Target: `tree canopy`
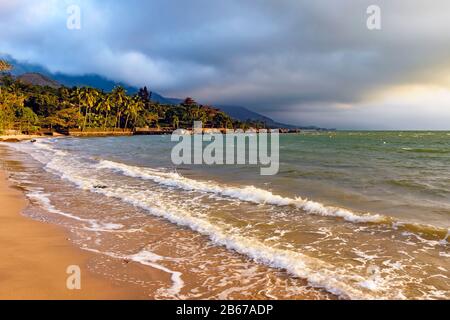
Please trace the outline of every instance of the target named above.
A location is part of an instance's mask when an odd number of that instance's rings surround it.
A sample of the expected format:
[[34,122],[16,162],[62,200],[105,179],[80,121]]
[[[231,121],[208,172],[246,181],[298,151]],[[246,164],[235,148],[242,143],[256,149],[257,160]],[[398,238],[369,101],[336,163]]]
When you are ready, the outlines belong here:
[[[68,88],[63,86],[59,88],[37,86],[23,83],[8,74],[4,74],[0,79],[0,131],[11,129],[29,132],[38,131],[42,128],[65,131],[69,129],[86,130],[92,128],[100,129],[104,131],[115,129],[133,129],[137,127],[160,128],[191,128],[194,121],[201,121],[204,127],[215,128],[233,128],[264,127],[263,123],[245,122],[237,121],[218,109],[211,106],[198,104],[193,98],[186,98],[181,104],[161,104],[151,100],[152,93],[144,86],[136,95],[129,95],[123,87],[119,86],[108,92],[89,87],[78,87]],[[6,71],[12,67],[4,61],[0,61],[1,70]]]
[[1,60],[0,61],[0,72],[3,72],[8,71],[12,69],[12,67],[7,61]]

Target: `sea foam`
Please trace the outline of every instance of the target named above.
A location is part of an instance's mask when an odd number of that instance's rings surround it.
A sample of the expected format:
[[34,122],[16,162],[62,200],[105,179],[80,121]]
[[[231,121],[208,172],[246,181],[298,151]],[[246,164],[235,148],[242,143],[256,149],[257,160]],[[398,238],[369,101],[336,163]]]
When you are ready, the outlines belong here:
[[[48,155],[45,168],[84,189],[118,199],[144,209],[153,216],[164,218],[178,225],[188,227],[192,230],[209,237],[212,242],[247,256],[255,261],[269,266],[286,270],[293,275],[307,280],[311,286],[322,288],[343,298],[358,299],[369,299],[386,297],[388,284],[367,285],[367,279],[344,268],[340,268],[319,259],[311,257],[299,252],[274,247],[257,239],[243,236],[238,232],[232,232],[211,222],[206,218],[200,218],[192,215],[189,211],[172,206],[162,199],[155,202],[152,193],[146,190],[137,190],[126,186],[120,187],[110,187],[103,189],[95,188],[95,185],[108,183],[95,177],[95,170],[104,169],[114,170],[135,178],[148,179],[163,185],[183,189],[217,194],[255,203],[283,206],[294,206],[302,209],[311,214],[339,217],[352,222],[377,222],[384,217],[376,215],[358,215],[348,210],[325,206],[319,203],[299,198],[294,199],[275,195],[268,191],[249,186],[241,188],[220,185],[216,183],[199,181],[183,177],[175,173],[170,173],[148,168],[141,168],[104,160],[85,170],[80,170],[82,163],[75,164],[73,158],[55,152],[52,157]],[[155,256],[147,256],[137,255],[134,259],[148,264],[155,263]],[[179,289],[180,285],[178,274],[171,273],[175,288]],[[395,290],[389,294],[395,293],[401,297],[401,291]],[[93,170],[90,175],[87,170]]]
[[360,223],[375,222],[384,222],[387,218],[377,214],[358,214],[346,209],[336,207],[326,206],[321,203],[297,197],[295,199],[274,194],[269,191],[252,186],[239,187],[225,186],[211,182],[207,182],[186,178],[176,173],[169,173],[147,168],[132,166],[107,160],[101,160],[98,166],[99,169],[109,169],[120,172],[131,177],[149,180],[162,185],[179,188],[184,190],[211,193],[257,204],[268,204],[278,206],[293,206],[303,210],[307,213],[325,216],[338,217],[350,222]]
[[86,247],[82,247],[83,250],[107,256],[115,259],[122,260],[130,260],[153,268],[162,271],[171,275],[172,286],[161,290],[164,296],[177,297],[180,295],[181,291],[184,286],[184,282],[182,279],[182,272],[174,271],[162,265],[159,261],[166,260],[171,260],[164,257],[156,254],[147,250],[143,250],[135,254],[129,255],[118,254],[113,252],[108,252],[100,251],[96,249]]
[[52,204],[50,199],[50,195],[40,190],[32,190],[34,191],[27,192],[26,195],[28,198],[36,203],[45,210],[52,213],[63,216],[67,218],[82,222],[88,223],[90,227],[85,227],[86,230],[95,231],[103,231],[107,232],[122,229],[124,226],[120,224],[108,222],[100,222],[94,219],[85,219],[69,213],[62,211],[58,209]]

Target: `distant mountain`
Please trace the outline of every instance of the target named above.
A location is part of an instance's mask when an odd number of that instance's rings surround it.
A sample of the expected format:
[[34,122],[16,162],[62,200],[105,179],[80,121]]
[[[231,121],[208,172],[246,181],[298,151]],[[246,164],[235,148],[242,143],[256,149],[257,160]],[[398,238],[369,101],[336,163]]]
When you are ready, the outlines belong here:
[[139,90],[136,88],[119,82],[115,82],[95,74],[89,74],[85,75],[77,76],[68,75],[60,73],[56,73],[51,75],[51,77],[67,87],[72,87],[76,86],[80,87],[83,86],[87,86],[100,89],[108,92],[113,90],[117,86],[121,86],[130,94],[134,94]]
[[55,80],[61,85],[68,87],[79,86],[87,86],[97,88],[106,91],[111,91],[114,87],[119,85],[125,88],[129,94],[133,94],[137,92],[137,88],[118,82],[113,81],[101,76],[94,74],[79,75],[77,76],[60,73],[52,73],[47,69],[39,65],[20,62],[8,56],[5,59],[10,62],[13,66],[12,74],[16,76],[20,76],[24,74],[40,74],[45,77]]
[[[106,91],[111,91],[114,87],[119,85],[125,88],[129,94],[133,94],[137,92],[138,88],[134,87],[118,82],[113,81],[101,76],[95,74],[91,74],[75,76],[61,73],[53,73],[39,65],[20,62],[8,56],[6,58],[14,67],[13,74],[26,83],[54,87],[58,87],[62,85],[67,87],[80,86],[87,86],[97,88]],[[265,122],[268,127],[275,128],[283,127],[284,128],[300,128],[297,126],[279,123],[268,117],[255,112],[241,106],[218,105],[216,106],[236,120],[245,121],[249,120]],[[178,104],[182,102],[182,99],[164,97],[156,92],[152,92],[151,100],[164,104]],[[305,127],[309,129],[318,129],[315,127]]]
[[45,76],[39,73],[25,73],[17,77],[17,79],[23,83],[31,85],[42,86],[46,86],[54,88],[58,88],[62,85],[56,81]]
[[233,118],[242,121],[252,120],[255,121],[260,121],[264,123],[271,128],[281,128],[279,127],[288,128],[295,128],[299,126],[288,125],[288,124],[279,123],[268,117],[252,111],[244,107],[240,106],[218,105],[217,107],[229,115]]
[[163,104],[179,104],[184,101],[183,100],[183,99],[174,98],[170,98],[164,97],[161,95],[155,92],[152,92],[151,99],[152,101],[157,102]]

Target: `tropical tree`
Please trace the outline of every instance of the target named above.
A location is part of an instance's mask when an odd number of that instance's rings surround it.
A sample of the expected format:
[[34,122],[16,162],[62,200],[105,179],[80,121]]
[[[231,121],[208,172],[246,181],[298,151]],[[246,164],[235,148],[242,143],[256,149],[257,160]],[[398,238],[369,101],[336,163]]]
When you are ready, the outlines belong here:
[[138,95],[141,100],[145,103],[151,102],[150,101],[152,93],[148,91],[148,90],[146,86],[143,88],[139,89]]
[[124,109],[124,114],[126,117],[124,129],[127,129],[130,117],[134,117],[133,116],[136,112],[136,103],[134,99],[128,98],[125,100]]
[[140,114],[144,111],[145,107],[145,106],[144,102],[141,101],[138,96],[135,96],[133,99],[133,105],[132,114],[133,124],[133,128],[135,128],[137,124],[137,120]]
[[[0,74],[6,71],[8,71],[12,69],[12,67],[7,61],[1,60],[0,61]],[[0,84],[0,94],[2,89],[1,86],[1,82]]]
[[[78,110],[78,118],[80,121],[81,117],[82,99],[81,89],[78,87],[76,87],[72,89],[69,95],[69,97],[70,101],[74,103],[77,106]],[[80,123],[78,123],[78,126],[81,127]]]
[[173,115],[172,126],[177,129],[179,128],[179,119],[177,115],[175,115],[174,117]]
[[[143,126],[159,127],[160,125],[177,128],[192,126],[192,121],[201,120],[205,126],[228,127],[239,127],[242,123],[233,120],[227,115],[214,107],[198,105],[192,98],[187,98],[180,104],[161,104],[150,100],[151,94],[146,88],[141,89],[139,93],[133,96],[128,96],[124,88],[119,86],[113,89],[111,93],[106,93],[93,88],[83,87],[68,88],[63,86],[58,88],[45,87],[26,84],[16,80],[11,75],[5,74],[0,79],[1,83],[0,100],[0,130],[11,129],[18,129],[32,131],[40,126],[63,131],[72,128],[78,128],[84,130],[89,127],[107,129],[107,127],[128,129]],[[1,70],[9,70],[10,66],[5,63],[1,63]],[[256,124],[262,127],[264,123]],[[253,121],[251,126],[256,126]]]
[[97,102],[95,109],[99,114],[103,114],[104,118],[103,126],[103,130],[106,130],[106,128],[111,110],[111,100],[109,96],[107,95],[102,95],[104,96],[100,96]]
[[120,86],[116,86],[111,93],[111,99],[115,113],[116,117],[115,124],[115,128],[120,128],[121,118],[122,115],[124,111],[124,107],[127,102],[128,98],[128,97],[124,88]]
[[229,119],[224,113],[220,112],[216,114],[212,120],[213,124],[214,127],[219,128],[225,128],[227,127],[227,123]]
[[151,127],[158,127],[159,125],[159,117],[157,113],[149,112],[145,115],[145,122]]
[[184,106],[192,106],[197,105],[197,103],[193,98],[189,97],[185,98],[185,99],[182,104]]
[[9,71],[12,69],[12,65],[8,63],[8,62],[4,60],[0,60],[0,72],[4,72]]
[[73,107],[71,108],[67,108],[59,111],[55,114],[47,118],[46,120],[50,126],[50,128],[65,129],[73,128],[78,126],[80,119],[79,120],[79,115],[77,107]]
[[90,124],[90,117],[92,108],[94,107],[96,102],[99,95],[99,93],[96,89],[90,88],[83,88],[81,91],[81,102],[82,104],[85,108],[85,112],[82,130],[84,131],[85,130],[88,118],[89,118],[89,126]]
[[39,119],[37,116],[30,108],[26,107],[21,107],[16,110],[16,116],[19,128],[19,131],[25,131],[28,133],[33,132],[38,130],[37,126],[39,123]]

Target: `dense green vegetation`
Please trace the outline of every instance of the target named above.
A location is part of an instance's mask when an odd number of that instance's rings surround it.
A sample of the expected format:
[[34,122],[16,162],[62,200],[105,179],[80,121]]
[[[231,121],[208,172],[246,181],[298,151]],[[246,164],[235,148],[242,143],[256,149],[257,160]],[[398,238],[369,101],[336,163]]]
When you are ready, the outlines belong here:
[[130,95],[120,86],[108,93],[91,87],[78,87],[68,88],[63,86],[58,88],[46,87],[31,85],[20,82],[10,75],[5,73],[10,70],[11,66],[0,60],[0,115],[0,131],[9,130],[17,130],[30,133],[39,131],[43,128],[64,132],[70,129],[88,130],[94,128],[104,130],[133,129],[137,127],[160,128],[190,128],[194,121],[202,121],[204,127],[217,128],[234,128],[263,127],[262,123],[239,122],[234,120],[223,112],[210,106],[201,105],[190,98],[186,98],[183,103],[176,105],[160,104],[151,100],[151,93],[145,88],[140,89],[136,95]]

